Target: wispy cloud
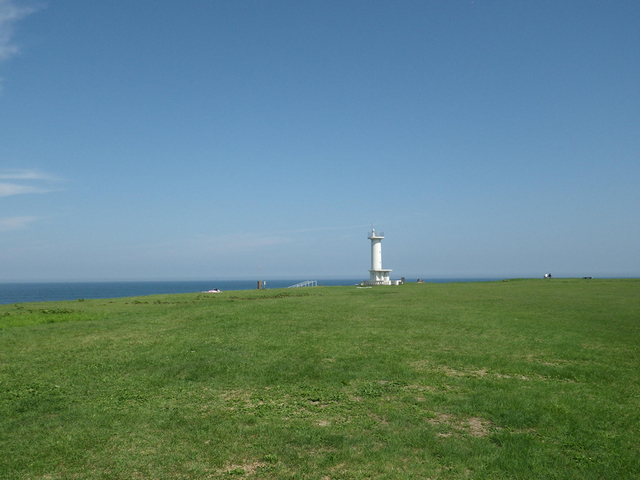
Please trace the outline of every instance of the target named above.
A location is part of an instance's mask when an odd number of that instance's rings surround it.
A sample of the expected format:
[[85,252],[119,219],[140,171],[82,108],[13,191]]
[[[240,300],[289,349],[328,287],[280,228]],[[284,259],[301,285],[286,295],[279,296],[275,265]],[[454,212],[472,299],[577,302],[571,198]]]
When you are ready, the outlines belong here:
[[19,216],[21,217],[16,217],[0,218],[0,231],[5,231],[18,230],[24,228],[26,228],[29,224],[38,219],[38,217],[30,216]]
[[14,195],[25,194],[41,194],[50,192],[51,190],[35,186],[27,185],[23,185],[11,183],[0,183],[0,197],[6,197]]
[[5,60],[19,53],[19,47],[13,42],[14,28],[15,23],[33,12],[37,9],[29,6],[18,5],[14,0],[0,0],[0,61]]
[[[43,194],[58,190],[57,188],[53,188],[54,184],[63,180],[53,175],[34,169],[6,169],[0,171],[0,197],[5,197],[24,194]],[[2,180],[11,180],[6,182],[1,181]]]
[[61,180],[60,178],[50,174],[34,169],[8,169],[4,170],[0,170],[0,180],[34,180],[53,181],[57,181]]
[[[2,169],[0,172],[0,198],[18,195],[31,194],[44,194],[59,190],[56,184],[64,180],[56,176],[34,169]],[[41,218],[36,216],[14,216],[10,217],[0,218],[0,232],[5,231],[19,230],[27,227],[33,222]]]

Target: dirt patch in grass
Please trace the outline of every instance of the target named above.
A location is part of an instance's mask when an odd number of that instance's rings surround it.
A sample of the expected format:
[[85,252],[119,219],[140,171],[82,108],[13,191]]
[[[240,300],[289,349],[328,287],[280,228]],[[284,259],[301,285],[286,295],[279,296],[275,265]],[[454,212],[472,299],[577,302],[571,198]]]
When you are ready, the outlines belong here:
[[228,410],[249,409],[255,408],[264,404],[264,401],[255,401],[252,397],[252,393],[247,391],[237,390],[231,390],[220,393],[218,397],[222,400]]
[[495,423],[479,417],[472,417],[464,419],[448,414],[436,414],[436,416],[427,420],[429,424],[440,427],[445,427],[446,431],[437,433],[437,436],[442,437],[458,436],[466,434],[478,438],[486,437],[491,431],[496,429]]
[[267,465],[266,463],[262,462],[254,462],[250,463],[245,463],[241,465],[234,464],[227,467],[219,472],[228,475],[236,475],[240,476],[245,475],[251,475],[255,473],[258,469]]
[[420,361],[411,362],[410,365],[415,369],[418,371],[422,371],[431,370],[434,368],[429,364],[428,360],[418,360]]
[[419,361],[411,362],[410,364],[416,371],[432,371],[436,372],[438,371],[443,372],[450,377],[470,377],[481,378],[487,376],[489,373],[487,369],[483,368],[479,370],[462,370],[453,368],[446,365],[431,365],[428,360],[421,360]]
[[[410,365],[419,371],[439,371],[444,373],[447,377],[468,378],[473,378],[477,379],[484,378],[513,379],[525,381],[540,380],[551,380],[552,378],[539,374],[531,376],[527,376],[522,374],[507,374],[489,371],[486,367],[476,370],[471,370],[457,369],[444,365],[435,365],[428,367],[428,361],[417,361]],[[570,364],[573,362],[559,360],[547,361],[527,357],[527,361],[543,365],[561,368]],[[574,383],[575,381],[571,379],[560,379],[554,378],[552,380]]]
[[493,427],[493,423],[478,417],[472,417],[467,420],[467,422],[469,429],[471,435],[475,437],[486,437],[489,433],[489,427]]
[[431,386],[417,385],[412,384],[405,387],[405,390],[409,391],[426,392],[435,392],[436,390],[435,388]]
[[475,370],[463,371],[454,369],[447,366],[444,366],[440,368],[443,370],[447,376],[454,377],[470,377],[481,378],[486,377],[488,373],[486,367],[479,370]]

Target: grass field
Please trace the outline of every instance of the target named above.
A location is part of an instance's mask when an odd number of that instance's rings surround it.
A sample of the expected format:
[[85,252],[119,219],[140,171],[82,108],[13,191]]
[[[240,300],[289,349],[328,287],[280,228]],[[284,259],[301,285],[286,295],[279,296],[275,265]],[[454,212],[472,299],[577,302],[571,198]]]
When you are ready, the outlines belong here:
[[573,280],[553,279],[479,283],[417,284],[366,289],[336,287],[173,295],[104,300],[0,305],[0,479],[198,479],[202,478],[301,479],[565,479],[640,479],[640,280]]

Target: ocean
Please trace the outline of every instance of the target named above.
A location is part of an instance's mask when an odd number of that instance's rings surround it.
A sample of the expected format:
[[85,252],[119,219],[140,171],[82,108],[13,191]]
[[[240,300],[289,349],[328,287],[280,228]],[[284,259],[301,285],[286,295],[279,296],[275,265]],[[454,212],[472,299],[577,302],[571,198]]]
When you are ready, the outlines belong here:
[[[190,293],[206,291],[216,288],[223,291],[236,290],[249,290],[257,288],[257,280],[230,280],[225,281],[141,281],[119,282],[58,282],[36,283],[0,283],[0,304],[7,304],[84,299],[92,299],[115,298],[164,294]],[[359,284],[362,279],[327,279],[318,281],[318,285],[325,286],[347,286]],[[306,280],[267,280],[266,289],[285,288]],[[486,281],[497,280],[488,278],[460,279],[430,279],[424,278],[425,282],[447,283],[452,282]],[[406,280],[414,282],[418,279]]]

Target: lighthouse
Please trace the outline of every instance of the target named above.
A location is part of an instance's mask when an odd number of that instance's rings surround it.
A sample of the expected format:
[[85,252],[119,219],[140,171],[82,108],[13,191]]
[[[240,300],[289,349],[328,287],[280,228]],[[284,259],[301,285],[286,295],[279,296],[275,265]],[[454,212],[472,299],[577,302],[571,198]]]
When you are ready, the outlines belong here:
[[384,232],[377,232],[373,228],[367,238],[371,240],[371,261],[370,278],[368,282],[363,282],[369,285],[391,285],[389,274],[392,270],[382,268],[382,262],[381,243],[384,238]]

